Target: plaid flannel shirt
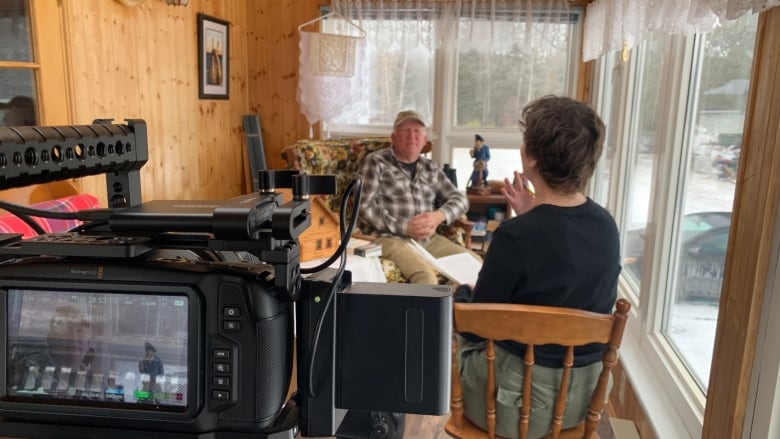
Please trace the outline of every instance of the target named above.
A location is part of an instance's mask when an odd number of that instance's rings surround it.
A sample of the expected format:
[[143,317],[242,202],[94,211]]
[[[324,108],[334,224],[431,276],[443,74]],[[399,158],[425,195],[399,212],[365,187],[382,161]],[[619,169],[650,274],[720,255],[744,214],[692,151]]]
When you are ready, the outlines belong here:
[[359,215],[359,227],[362,233],[377,236],[395,236],[408,237],[407,228],[409,220],[417,214],[437,210],[443,213],[448,224],[468,210],[468,198],[454,186],[438,165],[428,158],[420,156],[413,179],[396,158],[392,147],[369,153],[361,164],[360,173],[363,179],[362,200]]

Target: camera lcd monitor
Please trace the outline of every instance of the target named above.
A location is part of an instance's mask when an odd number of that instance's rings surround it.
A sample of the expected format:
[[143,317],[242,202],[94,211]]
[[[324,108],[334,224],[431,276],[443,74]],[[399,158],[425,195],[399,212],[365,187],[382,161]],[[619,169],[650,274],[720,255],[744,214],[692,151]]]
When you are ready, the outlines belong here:
[[6,387],[4,400],[17,402],[148,410],[153,406],[155,411],[180,413],[188,411],[188,374],[190,299],[185,292],[177,295],[148,293],[108,292],[84,292],[23,289],[8,289],[6,297]]

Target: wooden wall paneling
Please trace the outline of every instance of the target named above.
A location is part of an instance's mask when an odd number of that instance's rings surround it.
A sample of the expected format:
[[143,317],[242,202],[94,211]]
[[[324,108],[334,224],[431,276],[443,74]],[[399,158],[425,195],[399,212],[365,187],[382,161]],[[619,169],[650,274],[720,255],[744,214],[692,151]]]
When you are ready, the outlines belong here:
[[[246,164],[241,118],[248,108],[246,89],[246,1],[191,0],[187,7],[172,7],[161,1],[149,0],[136,7],[128,7],[114,1],[90,0],[63,0],[63,10],[73,95],[73,124],[89,123],[96,118],[114,118],[118,124],[129,118],[145,119],[148,129],[149,161],[141,172],[143,199],[224,199],[244,193]],[[226,100],[198,100],[197,12],[198,11],[230,22],[230,98]],[[105,201],[105,179],[100,176],[80,179],[81,189],[95,194]]]
[[[208,128],[196,130],[202,135],[194,140],[201,157],[200,165],[199,193],[205,194],[208,199],[223,199],[226,191],[232,196],[247,192],[249,188],[246,184],[249,168],[241,117],[248,109],[247,82],[247,32],[246,2],[229,2],[213,0],[203,3],[199,12],[230,22],[230,39],[229,43],[230,61],[230,69],[229,100],[197,100],[197,82],[195,82],[195,98],[198,104],[198,113],[194,116],[199,127]],[[197,69],[197,58],[194,67]]]
[[742,438],[751,377],[769,264],[771,256],[780,191],[780,53],[780,7],[760,13],[748,101],[740,165],[736,187],[731,232],[729,239],[713,356],[714,360],[710,375],[702,438]]
[[247,2],[248,30],[247,34],[251,55],[248,63],[249,93],[249,102],[250,112],[259,114],[267,164],[270,169],[282,169],[284,165],[281,156],[282,149],[298,140],[309,137],[309,126],[297,103],[297,89],[299,54],[299,38],[297,29],[299,25],[319,16],[320,0],[283,0],[285,1]]

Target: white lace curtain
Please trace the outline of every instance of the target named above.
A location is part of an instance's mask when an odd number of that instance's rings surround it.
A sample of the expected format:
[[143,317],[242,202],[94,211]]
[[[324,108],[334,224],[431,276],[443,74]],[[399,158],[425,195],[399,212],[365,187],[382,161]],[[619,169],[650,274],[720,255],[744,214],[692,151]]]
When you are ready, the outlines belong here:
[[684,34],[710,31],[726,20],[735,20],[748,12],[757,13],[779,5],[780,0],[594,0],[587,8],[584,26],[583,61],[589,61],[611,51],[626,47],[631,48],[655,35],[670,34]]
[[359,28],[353,25],[348,29],[343,29],[335,33],[306,31],[305,27],[320,20],[316,19],[299,27],[300,43],[299,70],[297,94],[297,100],[302,111],[310,125],[310,137],[312,137],[311,125],[319,121],[327,122],[340,113],[347,111],[363,98],[363,84],[364,76],[361,72],[365,50],[365,33]]
[[[543,35],[529,35],[533,22],[564,22],[568,21],[569,5],[565,0],[331,0],[332,9],[338,16],[351,20],[366,32],[367,54],[362,74],[372,77],[370,81],[363,81],[366,88],[371,87],[370,96],[348,109],[361,115],[362,119],[371,123],[391,123],[397,112],[404,109],[413,108],[431,121],[433,114],[432,90],[435,85],[435,69],[437,53],[442,50],[452,54],[457,43],[463,51],[472,46],[482,50],[497,46],[496,41],[526,41],[530,45]],[[335,123],[352,123],[356,118],[343,111]],[[529,26],[499,27],[498,23],[512,22],[525,23]],[[330,28],[347,27],[346,23],[331,19]],[[492,23],[485,27],[484,22]]]
[[[485,38],[487,35],[477,35],[470,30],[470,23],[476,19],[493,21],[498,20],[530,23],[533,18],[531,11],[545,10],[563,13],[569,8],[567,0],[331,0],[332,9],[344,17],[354,18],[359,25],[364,20],[378,20],[387,24],[385,29],[379,28],[382,33],[382,41],[391,41],[390,44],[411,49],[418,45],[436,49],[454,42],[456,34],[456,24],[461,26],[460,32],[467,31],[471,41],[476,42],[478,38]],[[488,38],[510,38],[515,36],[499,35],[491,32]],[[404,28],[399,28],[397,23],[403,23]]]

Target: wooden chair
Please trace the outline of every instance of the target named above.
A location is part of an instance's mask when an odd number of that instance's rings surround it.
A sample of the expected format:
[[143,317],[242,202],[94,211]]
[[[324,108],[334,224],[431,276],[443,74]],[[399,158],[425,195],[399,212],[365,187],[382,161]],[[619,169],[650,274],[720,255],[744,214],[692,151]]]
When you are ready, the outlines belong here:
[[[495,438],[496,418],[496,390],[494,366],[495,352],[494,340],[513,340],[527,345],[524,360],[525,365],[522,401],[520,410],[519,437],[525,439],[530,421],[531,372],[534,362],[533,345],[554,344],[568,347],[562,365],[562,379],[555,404],[551,432],[546,438],[570,438],[599,439],[595,429],[600,419],[606,396],[611,369],[617,363],[617,351],[621,342],[630,305],[626,299],[618,299],[614,314],[601,314],[569,308],[507,304],[454,303],[454,331],[461,333],[472,333],[486,339],[487,383],[486,420],[488,431],[481,430],[464,416],[461,384],[456,361],[457,343],[453,343],[451,414],[444,428],[450,436],[461,439],[484,438]],[[574,347],[596,342],[609,345],[603,356],[603,367],[596,387],[591,397],[586,419],[574,428],[561,430]]]

